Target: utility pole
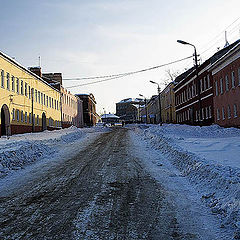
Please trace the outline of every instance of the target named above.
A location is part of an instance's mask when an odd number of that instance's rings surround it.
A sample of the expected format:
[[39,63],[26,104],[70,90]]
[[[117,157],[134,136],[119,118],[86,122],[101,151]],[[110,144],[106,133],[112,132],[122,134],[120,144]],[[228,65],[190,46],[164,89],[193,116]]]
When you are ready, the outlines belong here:
[[196,77],[196,81],[198,88],[198,104],[199,112],[198,116],[199,118],[200,128],[202,125],[202,119],[203,121],[202,114],[202,110],[201,97],[200,82],[198,72],[198,66],[197,53],[195,45],[192,44],[181,40],[177,40],[177,42],[181,44],[188,45],[192,46],[194,49],[194,59],[195,65]]
[[31,91],[31,97],[32,105],[31,103],[32,107],[32,132],[36,131],[35,130],[34,121],[34,88],[32,88]]
[[156,89],[158,89],[158,93],[159,107],[159,120],[160,126],[162,126],[162,122],[161,111],[161,89],[159,84],[158,83],[151,80],[150,81],[151,83],[156,84],[157,84],[158,88]]
[[60,104],[61,118],[61,128],[63,128],[63,115],[62,117],[63,113],[62,106],[62,101],[63,93],[61,91],[61,85],[60,88]]

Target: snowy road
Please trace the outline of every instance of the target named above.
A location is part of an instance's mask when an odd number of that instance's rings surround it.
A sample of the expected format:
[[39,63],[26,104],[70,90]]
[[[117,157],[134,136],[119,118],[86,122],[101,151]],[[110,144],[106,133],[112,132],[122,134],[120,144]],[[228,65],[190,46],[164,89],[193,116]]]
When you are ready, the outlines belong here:
[[12,187],[13,183],[6,184],[5,188],[0,191],[0,239],[77,239],[81,240],[90,239],[113,239],[140,240],[144,239],[155,240],[182,239],[186,240],[201,239],[205,240],[222,239],[230,239],[226,233],[222,233],[218,221],[210,212],[199,199],[197,194],[189,184],[188,180],[184,177],[159,153],[139,139],[131,129],[116,128],[111,131],[103,133],[92,139],[78,153],[75,145],[80,143],[73,143],[71,148],[77,152],[73,158],[60,159],[52,164],[45,162],[35,165],[30,178],[20,174],[18,186]]
[[126,129],[120,129],[103,134],[73,158],[62,162],[35,177],[31,184],[27,184],[18,189],[0,196],[0,239],[180,239],[176,220],[173,208],[165,201],[163,189],[143,168],[139,160],[132,156],[128,147],[130,141]]

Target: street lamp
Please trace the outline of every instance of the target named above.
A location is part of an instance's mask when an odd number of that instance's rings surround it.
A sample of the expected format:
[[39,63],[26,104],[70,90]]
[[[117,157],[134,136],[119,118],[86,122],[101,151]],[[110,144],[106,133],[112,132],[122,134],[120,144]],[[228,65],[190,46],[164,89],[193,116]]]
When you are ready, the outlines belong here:
[[177,42],[185,45],[189,45],[193,47],[194,49],[194,54],[195,64],[196,76],[196,80],[198,88],[199,105],[199,115],[200,127],[202,124],[202,119],[201,104],[200,88],[200,82],[198,74],[198,66],[197,57],[197,53],[195,45],[189,43],[181,40],[177,40]]
[[159,118],[160,126],[162,126],[162,122],[161,111],[161,101],[160,97],[161,89],[159,85],[158,83],[151,80],[150,81],[151,83],[156,84],[158,85],[158,93],[159,97],[158,95],[159,101]]
[[142,97],[143,97],[145,102],[145,110],[146,120],[145,121],[147,125],[147,102],[146,97],[141,94],[138,95]]

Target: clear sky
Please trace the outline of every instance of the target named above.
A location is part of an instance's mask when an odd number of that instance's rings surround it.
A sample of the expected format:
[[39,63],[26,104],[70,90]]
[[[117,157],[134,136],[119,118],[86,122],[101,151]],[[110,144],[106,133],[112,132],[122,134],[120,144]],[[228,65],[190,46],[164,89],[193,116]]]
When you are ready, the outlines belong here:
[[[230,43],[240,38],[240,0],[203,0],[199,1],[189,0],[171,0],[167,1],[159,0],[50,0],[12,0],[6,1],[0,0],[1,13],[0,18],[0,50],[14,58],[26,67],[38,65],[38,56],[41,55],[41,66],[43,72],[62,72],[64,78],[98,76],[133,71],[159,65],[189,56],[193,54],[193,48],[176,42],[178,38],[196,45],[198,52],[203,62],[216,51],[218,47],[222,48],[225,44],[224,35],[224,29],[228,34],[228,39]],[[157,93],[156,85],[149,83],[149,80],[159,82],[164,89],[164,82],[167,78],[165,70],[181,71],[192,66],[194,62],[190,59],[180,63],[151,71],[93,85],[77,87],[69,89],[73,93],[94,93],[97,103],[97,112],[102,113],[104,107],[109,112],[115,112],[115,103],[125,98],[138,97],[139,93],[147,97]],[[93,80],[64,81],[64,86],[68,87],[93,81]]]

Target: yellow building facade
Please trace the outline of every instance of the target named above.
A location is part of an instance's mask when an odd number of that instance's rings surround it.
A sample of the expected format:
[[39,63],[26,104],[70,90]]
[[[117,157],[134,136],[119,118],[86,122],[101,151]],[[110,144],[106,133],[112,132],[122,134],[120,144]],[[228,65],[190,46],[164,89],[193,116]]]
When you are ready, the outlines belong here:
[[167,123],[176,123],[176,119],[175,102],[175,95],[173,90],[174,86],[174,82],[170,82],[161,93],[161,110],[162,122]]
[[55,89],[49,84],[26,68],[22,66],[14,60],[6,55],[0,52],[0,103],[1,113],[0,126],[1,124],[0,132],[0,136],[26,132],[56,129],[61,127],[61,95],[59,91]]

